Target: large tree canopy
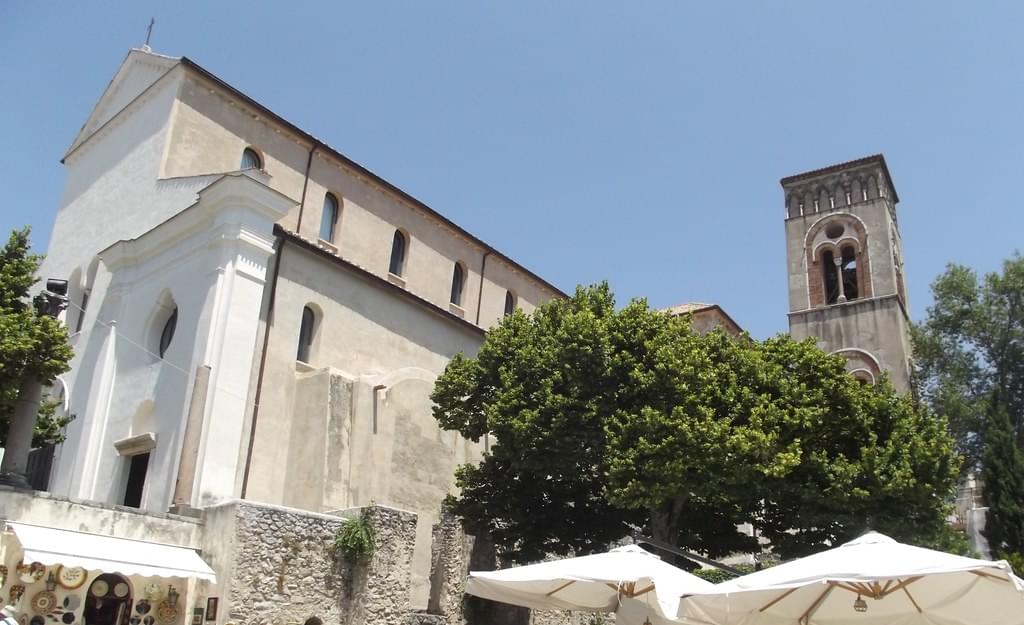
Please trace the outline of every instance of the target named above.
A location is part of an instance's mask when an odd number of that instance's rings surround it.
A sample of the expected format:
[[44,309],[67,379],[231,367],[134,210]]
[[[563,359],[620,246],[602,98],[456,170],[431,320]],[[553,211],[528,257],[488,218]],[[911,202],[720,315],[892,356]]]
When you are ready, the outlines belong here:
[[[41,257],[29,252],[29,229],[12,232],[6,245],[0,249],[0,445],[5,444],[9,419],[22,381],[27,377],[48,385],[58,375],[66,371],[72,354],[64,325],[57,320],[38,313],[29,295]],[[36,426],[34,446],[62,440],[62,427],[68,418],[55,416],[53,402],[44,402]]]
[[476,358],[455,357],[434,387],[435,414],[441,425],[476,441],[489,432],[493,439],[482,463],[459,468],[460,496],[448,502],[471,530],[488,530],[506,557],[525,562],[546,553],[587,552],[629,533],[631,525],[644,526],[654,537],[715,556],[756,548],[756,541],[737,530],[739,523],[752,523],[783,557],[804,553],[863,531],[868,522],[901,538],[921,541],[940,530],[945,502],[954,484],[957,461],[943,420],[899,397],[887,383],[865,387],[846,375],[842,358],[826,354],[811,343],[780,337],[761,342],[714,332],[704,335],[692,332],[687,321],[652,310],[640,299],[617,311],[607,285],[579,289],[571,299],[548,302],[529,316],[517,312],[490,331]]
[[925,321],[915,328],[913,333],[919,393],[936,410],[948,415],[958,446],[967,459],[966,468],[980,471],[989,512],[985,533],[994,551],[1005,557],[1024,558],[1024,451],[1024,284],[1024,258],[1017,254],[1004,262],[1001,273],[988,273],[981,280],[972,269],[952,264],[932,285],[934,304],[928,311]]

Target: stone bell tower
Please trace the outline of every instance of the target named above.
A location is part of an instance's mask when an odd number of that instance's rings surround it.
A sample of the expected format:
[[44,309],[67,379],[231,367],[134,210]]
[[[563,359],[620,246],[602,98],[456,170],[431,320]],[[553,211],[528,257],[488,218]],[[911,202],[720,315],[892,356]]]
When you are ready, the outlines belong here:
[[897,391],[910,391],[910,364],[909,311],[904,284],[902,247],[896,211],[898,197],[883,156],[876,155],[784,178],[780,181],[785,193],[790,335],[797,340],[815,336],[822,349],[846,356],[850,373],[864,382],[874,382],[883,371],[888,373]]

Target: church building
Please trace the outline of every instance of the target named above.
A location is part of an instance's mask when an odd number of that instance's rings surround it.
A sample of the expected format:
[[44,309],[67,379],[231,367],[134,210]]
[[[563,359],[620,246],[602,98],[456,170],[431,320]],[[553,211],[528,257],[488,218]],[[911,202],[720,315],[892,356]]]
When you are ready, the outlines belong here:
[[[488,329],[518,309],[527,313],[564,292],[433,209],[187,59],[156,54],[147,47],[130,51],[64,156],[66,182],[41,275],[68,279],[70,304],[64,318],[75,355],[57,390],[74,419],[54,453],[48,486],[53,511],[87,501],[117,508],[113,513],[96,511],[90,526],[31,503],[0,505],[0,518],[26,524],[14,532],[29,537],[35,524],[199,548],[213,568],[187,574],[190,602],[220,597],[227,603],[205,615],[212,625],[222,625],[248,614],[322,606],[321,615],[339,613],[325,589],[313,599],[296,599],[295,545],[258,546],[262,550],[291,548],[291,556],[273,555],[262,579],[246,570],[231,550],[251,537],[246,518],[309,512],[311,525],[328,527],[335,513],[376,504],[412,514],[406,593],[410,610],[438,605],[439,583],[459,602],[458,581],[439,581],[435,526],[459,465],[479,461],[489,441],[472,442],[437,427],[430,399],[434,381],[455,354],[475,355]],[[790,333],[798,339],[814,335],[823,349],[846,356],[851,374],[870,383],[887,371],[898,389],[910,388],[909,320],[895,207],[898,199],[883,157],[875,156],[784,178]],[[691,317],[698,332],[720,327],[739,335],[742,328],[716,304],[684,304],[666,312]],[[237,509],[229,522],[218,506],[243,500],[271,506],[256,512]],[[266,586],[271,600],[250,600],[252,589]],[[124,516],[128,509],[144,512],[142,526]]]

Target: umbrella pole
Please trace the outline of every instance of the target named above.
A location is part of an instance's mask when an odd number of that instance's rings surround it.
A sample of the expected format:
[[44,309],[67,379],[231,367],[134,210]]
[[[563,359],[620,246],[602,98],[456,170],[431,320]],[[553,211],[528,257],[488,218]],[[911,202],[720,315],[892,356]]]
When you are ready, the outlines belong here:
[[827,587],[812,604],[804,614],[797,620],[800,625],[809,625],[811,617],[820,606],[835,587],[835,582],[829,582]]

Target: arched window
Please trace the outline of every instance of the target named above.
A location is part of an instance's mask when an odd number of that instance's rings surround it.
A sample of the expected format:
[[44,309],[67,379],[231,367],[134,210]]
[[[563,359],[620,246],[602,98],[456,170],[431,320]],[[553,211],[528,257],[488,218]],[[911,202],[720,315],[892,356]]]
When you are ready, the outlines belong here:
[[396,276],[401,276],[404,270],[407,242],[405,235],[400,230],[396,230],[394,234],[389,267],[389,272]]
[[164,357],[174,337],[178,314],[177,306],[175,306],[162,326],[158,347],[158,353],[161,359]]
[[336,197],[328,192],[325,196],[321,220],[319,238],[333,244],[335,236],[335,231],[339,215],[339,203]]
[[505,301],[504,306],[504,314],[507,316],[513,314],[516,307],[516,299],[511,291],[506,291]]
[[859,298],[856,252],[852,246],[844,246],[841,250],[841,271],[843,283],[843,293],[847,301]]
[[302,362],[310,362],[316,320],[315,312],[308,306],[303,308],[299,336],[296,359]]
[[826,303],[830,305],[838,302],[839,292],[839,286],[834,256],[832,250],[827,250],[822,253],[821,260],[826,299]]
[[259,154],[253,148],[246,148],[243,152],[240,167],[241,170],[250,169],[257,169],[262,170],[263,166],[262,160]]
[[460,263],[456,262],[454,265],[451,289],[450,302],[458,306],[461,306],[462,300],[462,296],[465,274],[464,269]]

